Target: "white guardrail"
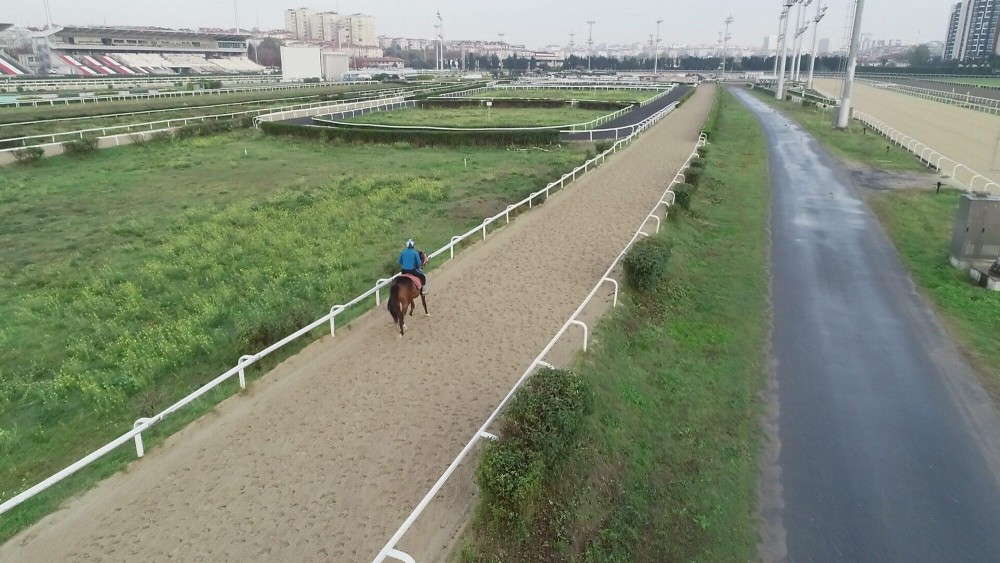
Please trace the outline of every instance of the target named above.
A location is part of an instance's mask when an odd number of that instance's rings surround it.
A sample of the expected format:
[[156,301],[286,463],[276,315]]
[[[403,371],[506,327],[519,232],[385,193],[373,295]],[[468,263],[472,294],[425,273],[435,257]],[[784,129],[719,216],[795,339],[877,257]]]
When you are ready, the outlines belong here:
[[[245,370],[249,367],[293,341],[328,323],[331,336],[335,337],[336,319],[337,315],[374,297],[374,304],[377,308],[381,303],[381,289],[390,284],[397,275],[377,280],[372,288],[348,302],[332,306],[328,314],[256,353],[242,356],[238,360],[237,365],[216,377],[192,393],[153,416],[136,420],[132,429],[48,478],[0,504],[0,514],[3,514],[61,481],[129,441],[134,441],[137,457],[144,457],[142,433],[172,414],[232,378],[237,377],[241,390],[246,388]],[[462,234],[452,237],[449,243],[428,256],[428,261],[448,252],[449,259],[454,258],[455,246],[472,237],[482,236],[485,241],[491,225],[504,219],[506,224],[510,222],[510,212],[523,207],[532,208],[535,199],[543,197],[547,200],[551,192],[562,188],[576,180],[577,176],[584,174],[604,163],[607,157],[633,141],[640,132],[652,126],[675,108],[677,104],[672,104],[647,118],[632,135],[615,143],[608,149],[518,202],[507,206],[505,210],[484,220],[481,224]]]
[[650,90],[663,90],[665,85],[626,85],[580,84],[576,85],[566,84],[546,84],[496,84],[439,95],[440,98],[459,98],[468,97],[491,91],[502,90],[542,90],[546,89],[561,90],[592,90],[596,91],[611,90],[627,90],[631,91]]
[[[265,108],[233,112],[197,116],[181,117],[130,124],[108,126],[53,133],[48,133],[18,137],[0,139],[0,144],[20,143],[21,148],[34,144],[49,144],[84,138],[90,136],[104,137],[117,134],[154,131],[205,121],[267,115],[283,111],[298,111],[331,106],[338,104],[370,100],[381,100],[392,97],[404,96],[408,91],[391,90],[379,90],[370,94],[359,93],[359,96],[343,100],[334,100]],[[173,108],[173,111],[195,110],[199,108]],[[18,149],[14,147],[0,151],[5,152]],[[92,116],[92,118],[100,118],[105,116]]]
[[971,109],[996,115],[1000,115],[1000,99],[973,96],[969,93],[964,94],[897,84],[892,84],[870,81],[864,81],[871,87],[904,94],[916,97]]
[[941,166],[947,163],[947,168],[951,170],[950,176],[959,182],[964,181],[958,176],[959,170],[964,170],[969,191],[975,191],[977,182],[981,179],[984,183],[982,190],[989,190],[992,185],[996,189],[1000,189],[1000,185],[992,181],[984,175],[955,160],[945,156],[927,145],[899,131],[868,114],[860,111],[855,111],[853,117],[870,127],[894,144],[907,150],[917,156],[919,160],[928,167],[942,172],[946,170]]
[[611,283],[614,288],[613,307],[617,306],[619,287],[619,282],[612,277],[612,272],[627,252],[640,236],[651,236],[644,230],[651,219],[655,219],[655,233],[659,232],[661,221],[657,213],[661,206],[665,206],[664,219],[676,197],[671,188],[684,180],[684,172],[697,155],[697,148],[707,144],[707,137],[702,133],[693,151],[668,186],[658,202],[644,219],[636,232],[590,292],[548,343],[535,358],[512,388],[472,437],[374,559],[372,563],[381,563],[390,558],[407,563],[415,563],[415,558],[395,547],[427,506],[437,494],[455,470],[478,442],[483,439],[495,440],[497,436],[489,432],[489,428],[525,381],[540,367],[554,367],[544,359],[569,328],[572,324],[581,327],[583,334],[583,350],[587,351],[588,339],[588,326],[577,318],[605,283]]

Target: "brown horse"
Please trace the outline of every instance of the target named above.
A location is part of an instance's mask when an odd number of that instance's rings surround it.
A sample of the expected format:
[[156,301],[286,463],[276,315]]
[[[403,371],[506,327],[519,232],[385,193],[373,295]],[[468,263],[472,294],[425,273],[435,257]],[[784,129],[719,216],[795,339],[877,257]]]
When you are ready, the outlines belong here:
[[423,294],[414,282],[409,277],[404,275],[396,278],[390,289],[387,306],[388,310],[394,321],[398,323],[400,328],[400,338],[405,334],[405,317],[408,309],[412,317],[414,311],[416,298],[419,296],[425,312],[425,316],[429,316],[425,299]]

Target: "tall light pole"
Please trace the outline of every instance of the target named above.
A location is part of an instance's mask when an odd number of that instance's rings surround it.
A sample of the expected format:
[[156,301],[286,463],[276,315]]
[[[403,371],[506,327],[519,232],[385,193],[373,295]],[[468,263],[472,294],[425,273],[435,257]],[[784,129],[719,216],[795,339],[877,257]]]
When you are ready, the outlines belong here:
[[861,35],[861,29],[864,0],[857,0],[854,18],[854,23],[852,33],[847,65],[847,72],[844,83],[841,104],[835,126],[839,129],[846,129],[849,124],[851,116],[851,98],[855,74],[855,70]]
[[504,40],[505,32],[500,32],[496,35],[498,35],[500,42],[498,53],[498,58],[500,61],[500,73],[502,76],[503,64],[503,59],[499,56],[503,51]]
[[595,20],[590,20],[587,22],[589,27],[588,48],[588,71],[592,70],[591,69],[591,62],[593,51],[593,38],[592,34],[593,26],[596,22]]
[[731,23],[733,23],[734,19],[731,15],[725,21],[725,32],[723,38],[722,63],[722,76],[723,80],[725,79],[726,63],[728,41],[731,37],[729,30]]
[[781,50],[780,63],[778,77],[778,81],[775,94],[776,100],[784,100],[785,74],[788,47],[787,40],[787,33],[791,6],[795,4],[797,0],[785,0],[783,11],[783,22],[782,31],[780,39],[781,45]]
[[654,54],[654,77],[658,72],[658,56],[660,40],[660,26],[664,20],[659,18],[656,22],[657,26],[656,31],[656,40]]
[[801,35],[800,29],[802,25],[803,17],[803,11],[802,2],[805,0],[796,0],[797,7],[796,14],[796,27],[795,25],[791,52],[792,58],[791,65],[788,71],[789,81],[795,81],[795,64],[797,61],[797,50],[798,40]]
[[[796,60],[795,71],[795,81],[801,81],[801,73],[802,57],[804,48],[805,34],[808,30],[810,23],[805,9],[803,9],[803,25],[798,32],[802,35],[799,40],[798,52]],[[808,7],[814,0],[804,0],[803,8]]]
[[438,36],[440,45],[440,69],[444,72],[445,62],[445,47],[443,29],[443,19],[439,10],[438,10],[437,14],[439,34]]
[[775,51],[774,70],[773,75],[777,77],[779,67],[778,63],[781,53],[782,28],[786,15],[784,7],[779,17],[778,32],[775,38]]
[[806,88],[809,90],[813,89],[814,79],[814,75],[816,60],[818,53],[818,25],[824,17],[827,10],[827,7],[822,6],[822,0],[817,1],[817,14],[814,19],[814,29],[813,45],[811,53],[811,58],[808,79]]

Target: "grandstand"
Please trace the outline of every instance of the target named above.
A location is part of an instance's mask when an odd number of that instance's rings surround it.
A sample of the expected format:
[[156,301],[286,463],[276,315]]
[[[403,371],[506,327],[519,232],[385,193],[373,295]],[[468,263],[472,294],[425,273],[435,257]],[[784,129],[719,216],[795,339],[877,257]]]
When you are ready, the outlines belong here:
[[[148,75],[213,75],[263,73],[266,69],[246,58],[248,34],[212,33],[152,28],[63,26],[40,32],[35,43],[36,54],[48,63],[49,73],[102,77]],[[0,71],[6,73],[1,60]]]

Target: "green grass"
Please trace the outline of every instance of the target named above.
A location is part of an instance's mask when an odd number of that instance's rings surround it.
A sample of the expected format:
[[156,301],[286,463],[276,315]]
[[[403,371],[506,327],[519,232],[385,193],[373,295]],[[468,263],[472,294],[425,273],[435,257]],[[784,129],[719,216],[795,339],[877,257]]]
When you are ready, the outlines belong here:
[[569,125],[585,123],[612,112],[605,110],[586,110],[567,107],[563,108],[409,108],[383,112],[371,113],[348,119],[347,122],[387,125],[415,125],[449,127],[524,127]]
[[[9,166],[0,177],[0,240],[5,267],[0,270],[0,422],[0,499],[7,499],[125,431],[136,418],[158,411],[234,365],[240,355],[257,351],[369,288],[388,268],[406,238],[415,237],[423,249],[432,250],[584,160],[586,147],[568,146],[542,151],[520,151],[328,144],[264,136],[250,129],[224,135],[101,151],[82,159],[55,157],[31,166]],[[54,509],[66,496],[119,469],[135,456],[127,445],[92,469],[0,518],[0,541]],[[172,416],[145,438],[153,444],[235,391],[235,381],[193,407]],[[251,371],[257,377],[273,361]]]
[[757,538],[754,514],[760,443],[759,419],[762,409],[758,395],[766,383],[768,329],[768,236],[769,182],[766,145],[758,122],[726,92],[705,173],[688,214],[675,209],[661,233],[673,246],[665,283],[647,295],[625,292],[622,303],[596,328],[590,350],[572,367],[594,392],[594,405],[574,454],[557,475],[550,475],[532,534],[525,544],[512,547],[510,538],[492,537],[479,520],[471,524],[457,556],[466,561],[532,560],[625,561],[746,561],[755,558]]
[[[0,123],[6,123],[72,117],[87,117],[118,113],[144,111],[160,109],[183,109],[206,105],[212,105],[289,97],[316,96],[335,93],[398,87],[394,85],[353,85],[349,86],[326,86],[274,91],[250,91],[243,93],[170,97],[147,100],[143,99],[89,103],[59,104],[52,106],[5,108],[0,113]],[[14,136],[3,133],[2,137]]]
[[479,99],[504,99],[519,98],[565,100],[586,100],[607,101],[640,102],[658,94],[658,91],[648,90],[602,90],[580,89],[554,89],[541,88],[537,89],[496,89],[470,96]]
[[951,267],[948,258],[953,224],[961,192],[944,189],[939,196],[930,191],[897,190],[873,194],[869,202],[895,244],[897,250],[916,282],[931,299],[978,368],[994,398],[1000,400],[1000,292],[991,292],[975,286],[969,280],[966,273]]
[[750,91],[773,107],[779,108],[783,114],[795,120],[837,156],[849,160],[861,162],[871,167],[897,171],[928,171],[911,152],[896,146],[892,146],[885,138],[870,130],[866,131],[865,125],[855,120],[851,120],[848,129],[843,131],[835,129],[832,124],[835,117],[836,107],[825,110],[815,107],[805,107],[794,102],[776,101],[772,93],[759,89],[754,89]]

